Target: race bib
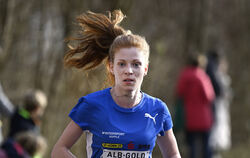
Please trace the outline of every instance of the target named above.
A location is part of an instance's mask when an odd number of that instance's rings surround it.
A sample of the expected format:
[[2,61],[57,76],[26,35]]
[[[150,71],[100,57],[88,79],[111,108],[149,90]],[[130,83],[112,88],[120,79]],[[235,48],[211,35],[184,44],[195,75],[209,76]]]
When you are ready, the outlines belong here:
[[101,158],[149,158],[150,154],[150,151],[134,151],[118,150],[111,150],[105,149],[104,148],[103,153]]

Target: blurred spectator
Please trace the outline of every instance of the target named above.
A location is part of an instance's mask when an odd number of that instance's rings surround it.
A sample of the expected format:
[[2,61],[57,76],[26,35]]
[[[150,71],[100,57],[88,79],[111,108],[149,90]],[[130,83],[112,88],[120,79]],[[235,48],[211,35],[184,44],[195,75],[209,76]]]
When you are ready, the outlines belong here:
[[190,158],[211,158],[212,154],[211,149],[209,145],[209,140],[210,130],[212,126],[213,122],[213,116],[212,111],[211,104],[214,98],[214,92],[211,81],[205,72],[202,68],[206,63],[205,57],[196,53],[190,53],[187,65],[181,73],[177,85],[177,95],[178,99],[182,100],[184,108],[185,122],[185,131],[187,143],[189,148],[189,152]]
[[18,107],[13,115],[11,119],[9,133],[9,137],[13,137],[14,136],[18,133],[28,131],[32,131],[38,133],[39,133],[39,127],[42,115],[47,105],[47,98],[45,94],[41,91],[39,90],[35,90],[37,91],[30,91],[24,98],[24,103],[22,107]]
[[228,70],[228,64],[225,58],[226,57],[219,56],[221,57],[217,59],[218,63],[217,62],[218,66],[216,73],[217,79],[220,86],[220,95],[216,96],[216,98],[214,102],[215,108],[215,122],[212,129],[211,138],[210,142],[216,154],[216,157],[219,157],[219,151],[226,150],[230,148],[231,146],[231,137],[230,116],[230,102],[232,98],[232,90],[230,86],[231,82],[230,76],[229,76],[227,72]]
[[47,147],[47,144],[44,138],[40,135],[38,135],[32,132],[25,132],[21,133],[18,133],[14,138],[10,138],[2,144],[0,152],[0,157],[3,158],[41,158],[44,154]]
[[220,80],[218,74],[218,69],[220,58],[220,54],[216,52],[218,51],[213,50],[209,50],[211,51],[208,51],[207,56],[207,64],[206,71],[208,75],[209,76],[213,86],[216,96],[217,97],[221,95],[221,93],[222,93]]
[[[5,95],[1,85],[1,82],[0,84],[0,117],[4,115],[4,116],[8,116],[9,117],[12,113],[13,115],[14,110],[14,106],[12,104],[9,100],[7,96]],[[2,131],[2,122],[0,119],[0,144],[1,144],[3,140]]]

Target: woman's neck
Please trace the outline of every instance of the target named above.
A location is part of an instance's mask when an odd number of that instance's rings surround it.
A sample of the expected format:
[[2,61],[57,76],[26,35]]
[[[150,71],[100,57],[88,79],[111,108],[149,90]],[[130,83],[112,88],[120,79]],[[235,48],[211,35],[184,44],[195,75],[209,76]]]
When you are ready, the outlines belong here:
[[139,89],[138,90],[130,91],[122,91],[115,87],[113,87],[110,92],[111,92],[111,95],[113,99],[116,103],[118,105],[125,108],[131,108],[135,106],[140,103],[142,96],[142,95]]

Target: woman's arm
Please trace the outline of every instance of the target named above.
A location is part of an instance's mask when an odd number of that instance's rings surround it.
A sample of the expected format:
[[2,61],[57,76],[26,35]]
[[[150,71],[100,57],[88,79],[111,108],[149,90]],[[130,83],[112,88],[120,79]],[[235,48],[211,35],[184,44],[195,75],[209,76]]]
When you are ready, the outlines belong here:
[[181,158],[178,148],[176,140],[173,132],[171,128],[170,130],[166,131],[164,136],[159,136],[157,139],[157,143],[161,151],[163,158]]
[[74,121],[71,121],[65,129],[63,133],[55,145],[53,149],[51,154],[51,158],[75,158],[75,157],[70,151],[70,149],[76,142],[82,134],[83,131],[82,130]]

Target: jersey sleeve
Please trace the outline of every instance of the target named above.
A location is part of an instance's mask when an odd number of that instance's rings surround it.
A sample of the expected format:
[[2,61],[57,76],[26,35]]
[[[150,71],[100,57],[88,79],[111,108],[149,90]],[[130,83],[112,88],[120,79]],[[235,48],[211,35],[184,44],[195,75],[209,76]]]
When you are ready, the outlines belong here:
[[162,123],[160,129],[159,136],[163,136],[165,135],[165,131],[166,131],[170,130],[173,126],[172,118],[170,113],[168,109],[166,104],[163,102],[162,103],[163,112]]
[[91,112],[89,110],[89,106],[86,101],[84,97],[80,98],[78,102],[75,106],[71,111],[69,114],[69,117],[78,125],[83,129],[81,130],[88,130],[90,124],[88,120],[90,120],[87,118],[90,118],[90,114]]

